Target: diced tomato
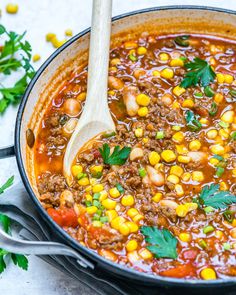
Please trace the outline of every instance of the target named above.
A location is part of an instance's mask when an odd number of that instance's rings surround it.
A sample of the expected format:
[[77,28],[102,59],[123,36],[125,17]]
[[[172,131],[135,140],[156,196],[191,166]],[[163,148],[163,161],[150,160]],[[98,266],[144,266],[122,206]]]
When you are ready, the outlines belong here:
[[112,232],[111,234],[108,230],[105,229],[92,226],[90,226],[89,231],[95,239],[97,239],[101,236],[106,237],[110,237],[112,236]]
[[94,149],[93,151],[92,149],[92,154],[93,154],[95,159],[99,158],[100,156],[101,158],[101,155],[98,149]]
[[183,264],[174,268],[168,269],[170,270],[161,271],[159,274],[162,276],[177,278],[183,278],[196,275],[195,274],[195,271],[193,266],[190,264]]
[[185,251],[184,251],[182,255],[183,255],[184,260],[195,260],[199,252],[199,250],[197,249],[190,249]]
[[81,214],[81,216],[80,214],[78,220],[80,225],[85,228],[89,225],[89,222],[87,216],[85,214]]
[[63,227],[76,227],[78,224],[78,218],[73,208],[64,208],[66,207],[55,210],[57,209],[50,208],[46,211],[48,211],[48,213],[57,224]]

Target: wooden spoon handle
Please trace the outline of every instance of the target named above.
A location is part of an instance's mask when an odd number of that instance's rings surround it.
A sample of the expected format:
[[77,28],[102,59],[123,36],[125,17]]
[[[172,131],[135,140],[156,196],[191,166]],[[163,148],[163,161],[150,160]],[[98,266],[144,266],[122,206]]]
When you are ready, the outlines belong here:
[[[88,112],[87,106],[90,110],[93,109],[93,114],[99,115],[95,112],[103,108],[108,109],[107,100],[103,98],[107,97],[108,72],[109,60],[110,39],[111,27],[112,0],[93,0],[93,10],[91,31],[90,40],[89,62],[88,67],[88,89],[85,108],[83,112],[84,113]],[[93,108],[90,106],[93,105]]]

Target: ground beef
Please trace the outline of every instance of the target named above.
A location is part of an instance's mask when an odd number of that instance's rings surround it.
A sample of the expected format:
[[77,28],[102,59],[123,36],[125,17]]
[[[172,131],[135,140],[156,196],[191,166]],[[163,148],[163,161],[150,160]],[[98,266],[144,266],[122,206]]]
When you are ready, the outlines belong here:
[[61,192],[67,187],[65,177],[60,174],[58,174],[44,173],[41,177],[38,182],[38,188],[40,195],[50,192],[54,193],[55,192]]

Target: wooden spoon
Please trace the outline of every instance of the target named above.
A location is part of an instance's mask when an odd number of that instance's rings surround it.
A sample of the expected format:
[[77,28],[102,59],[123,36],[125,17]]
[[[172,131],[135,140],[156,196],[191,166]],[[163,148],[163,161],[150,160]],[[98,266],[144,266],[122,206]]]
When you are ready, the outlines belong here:
[[93,8],[91,32],[90,39],[89,59],[88,70],[88,83],[86,100],[83,112],[73,133],[67,146],[64,157],[63,168],[63,172],[68,184],[71,185],[73,178],[71,171],[71,166],[77,154],[83,145],[91,139],[101,133],[109,130],[114,131],[115,129],[115,125],[112,119],[108,105],[107,98],[108,71],[111,25],[112,0],[93,0]]

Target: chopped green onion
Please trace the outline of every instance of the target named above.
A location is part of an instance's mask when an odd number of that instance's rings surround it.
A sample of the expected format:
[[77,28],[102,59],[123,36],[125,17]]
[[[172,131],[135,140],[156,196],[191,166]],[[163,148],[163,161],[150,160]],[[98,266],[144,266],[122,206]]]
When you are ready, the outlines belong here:
[[229,243],[223,243],[223,246],[224,250],[230,250],[231,247]]
[[185,62],[187,59],[188,58],[184,56],[180,56],[180,58],[178,58]]
[[121,184],[119,183],[117,183],[116,186],[117,190],[121,193],[124,193],[125,191]]
[[96,214],[94,214],[94,216],[92,218],[93,221],[100,221],[100,216],[99,216]]
[[87,208],[88,207],[92,206],[92,203],[89,201],[85,200],[85,204]]
[[234,212],[230,210],[226,210],[223,214],[224,218],[230,223],[232,223],[234,218]]
[[207,97],[213,97],[215,93],[213,89],[209,86],[207,86],[204,88],[204,92]]
[[217,177],[221,177],[223,174],[225,170],[223,167],[217,167],[216,171],[216,175]]
[[94,193],[93,198],[95,200],[99,200],[101,194],[99,193]]
[[181,126],[175,125],[173,127],[172,125],[172,130],[177,131],[179,131],[181,128]]
[[101,204],[99,201],[95,200],[93,200],[93,206],[95,206],[99,208]]
[[204,227],[203,229],[203,233],[206,234],[213,232],[215,230],[214,227],[209,225],[209,226]]
[[220,120],[219,125],[223,128],[228,128],[229,127],[229,123],[221,121]]
[[231,134],[231,138],[234,140],[236,140],[236,131],[235,131]]
[[134,62],[138,60],[138,58],[133,54],[129,54],[129,56],[128,56],[130,60]]
[[229,92],[232,97],[236,97],[236,89],[231,89]]
[[205,213],[210,213],[214,211],[214,208],[210,206],[208,206],[204,208]]
[[203,96],[204,95],[200,92],[195,92],[194,95],[196,98],[202,98]]
[[198,243],[200,247],[204,249],[208,247],[207,246],[206,240],[205,242],[202,238]]
[[158,131],[156,134],[156,139],[163,139],[165,136],[164,131]]
[[77,177],[78,181],[79,180],[87,176],[86,174],[81,172],[82,173],[78,173],[76,177]]
[[184,36],[179,36],[174,39],[174,42],[178,45],[182,47],[188,47],[189,45],[189,40],[188,42],[189,36],[190,35],[182,35]]
[[215,116],[217,114],[218,108],[218,106],[214,101],[211,105],[211,107],[209,111],[209,113],[211,116]]
[[224,161],[224,158],[222,156],[215,154],[214,154],[212,158],[214,158],[220,161]]
[[102,210],[100,209],[98,209],[95,214],[99,216],[99,218],[102,214]]
[[185,117],[187,124],[187,126],[190,131],[195,132],[199,131],[202,127],[202,125],[200,121],[198,121],[197,117],[194,113],[194,112],[189,110],[185,113]]
[[108,217],[106,216],[102,216],[100,219],[101,222],[104,223],[108,222]]
[[101,136],[104,138],[108,138],[112,137],[116,135],[116,132],[114,131],[106,133],[105,133]]
[[147,173],[145,169],[143,168],[140,168],[138,171],[141,178],[142,176],[142,178],[146,176]]
[[102,172],[98,171],[100,172],[94,172],[96,173],[92,172],[91,174],[93,175],[91,176],[98,179],[101,178],[102,174]]

